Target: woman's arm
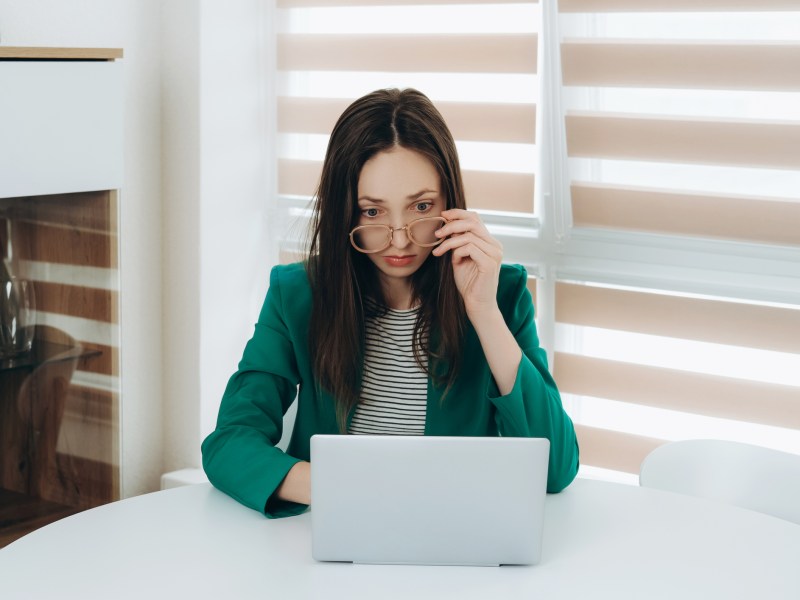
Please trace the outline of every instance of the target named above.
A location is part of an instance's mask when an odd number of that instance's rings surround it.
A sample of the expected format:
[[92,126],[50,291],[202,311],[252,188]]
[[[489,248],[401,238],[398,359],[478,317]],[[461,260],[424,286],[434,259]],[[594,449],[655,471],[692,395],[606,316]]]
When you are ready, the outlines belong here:
[[299,380],[292,338],[285,323],[280,273],[282,268],[277,266],[271,273],[269,290],[253,335],[246,347],[237,371],[229,381],[222,399],[216,428],[202,443],[203,466],[212,484],[244,504],[272,516],[283,516],[303,512],[305,505],[280,502],[275,493],[287,476],[300,461],[274,446],[281,439],[283,416],[296,395]]
[[462,296],[467,314],[478,336],[494,379],[502,394],[507,394],[513,388],[522,351],[505,321],[498,305],[497,296],[499,277],[503,257],[502,246],[491,234],[475,212],[452,209],[441,213],[449,222],[436,233],[440,237],[446,237],[445,241],[433,250],[433,255],[442,256],[450,250],[456,284]]
[[441,213],[449,222],[436,233],[447,239],[433,250],[434,255],[441,256],[450,251],[456,283],[464,301],[467,314],[476,332],[500,396],[488,399],[495,405],[498,431],[502,435],[526,437],[547,437],[551,443],[547,491],[556,492],[567,486],[576,475],[578,466],[578,448],[573,424],[563,408],[558,390],[548,370],[546,356],[539,345],[533,318],[533,304],[526,285],[527,276],[523,268],[508,269],[501,286],[502,245],[493,238],[476,213],[452,208]]
[[534,318],[534,308],[530,293],[527,288],[527,274],[521,266],[508,266],[503,269],[498,297],[504,319],[522,351],[522,356],[517,365],[517,373],[513,388],[510,392],[489,398],[496,410],[496,420],[499,433],[505,436],[534,437],[546,437],[551,441],[548,477],[548,492],[557,492],[565,488],[576,476],[579,464],[579,450],[573,424],[563,407],[559,391],[549,371],[545,352],[539,345]]
[[499,308],[489,314],[470,318],[479,339],[493,377],[501,395],[507,395],[513,390],[522,354],[520,347],[507,325]]

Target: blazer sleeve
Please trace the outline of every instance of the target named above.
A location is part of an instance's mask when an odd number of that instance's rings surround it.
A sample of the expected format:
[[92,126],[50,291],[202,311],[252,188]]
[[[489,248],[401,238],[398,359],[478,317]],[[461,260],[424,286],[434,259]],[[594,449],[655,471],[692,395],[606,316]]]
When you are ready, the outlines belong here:
[[292,339],[285,321],[279,267],[272,269],[268,292],[252,337],[247,344],[237,371],[229,380],[221,402],[216,428],[202,443],[203,467],[212,484],[245,505],[264,513],[269,517],[280,517],[302,512],[306,506],[272,499],[273,494],[288,472],[300,460],[286,454],[275,446],[281,437],[284,414],[295,398],[299,379]]
[[506,396],[489,397],[496,409],[496,420],[499,435],[521,437],[543,437],[550,440],[550,450],[547,491],[551,493],[559,492],[571,483],[577,473],[579,462],[579,451],[573,423],[564,410],[558,389],[548,369],[546,353],[540,346],[534,320],[534,309],[531,295],[527,288],[527,273],[522,266],[507,267],[507,281],[499,292],[499,303],[507,324],[522,350],[522,355],[513,389]]

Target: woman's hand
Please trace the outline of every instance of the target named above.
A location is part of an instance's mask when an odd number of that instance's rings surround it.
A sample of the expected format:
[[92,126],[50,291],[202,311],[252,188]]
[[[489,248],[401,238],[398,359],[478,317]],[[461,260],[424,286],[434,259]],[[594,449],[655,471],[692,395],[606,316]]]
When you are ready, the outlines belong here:
[[506,324],[497,304],[497,294],[500,269],[503,255],[501,243],[493,238],[476,213],[459,209],[452,209],[443,212],[441,216],[450,221],[436,233],[441,237],[449,236],[443,243],[433,249],[433,254],[440,256],[450,250],[452,255],[452,262],[456,285],[463,298],[468,316],[477,334],[499,391],[503,395],[509,394],[514,388],[522,352],[513,335]]
[[448,238],[431,252],[437,256],[442,256],[450,250],[456,285],[463,298],[468,316],[472,321],[494,313],[498,310],[496,298],[500,268],[503,256],[501,243],[493,237],[475,212],[458,209],[442,211],[441,216],[450,221],[437,232],[437,236]]

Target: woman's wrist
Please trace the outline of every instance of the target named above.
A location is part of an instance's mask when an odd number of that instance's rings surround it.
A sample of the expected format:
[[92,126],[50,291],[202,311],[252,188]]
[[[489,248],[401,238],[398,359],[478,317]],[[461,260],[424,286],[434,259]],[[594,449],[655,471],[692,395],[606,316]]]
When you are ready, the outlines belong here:
[[275,492],[277,498],[288,501],[309,505],[311,504],[310,462],[301,461],[293,465],[280,485]]
[[467,316],[479,335],[481,334],[480,330],[490,331],[499,326],[504,327],[508,327],[496,302],[495,303],[482,305],[475,305],[468,307],[465,305]]
[[477,334],[491,371],[501,395],[507,395],[513,389],[522,352],[499,309],[478,314],[474,317],[468,313],[470,319]]

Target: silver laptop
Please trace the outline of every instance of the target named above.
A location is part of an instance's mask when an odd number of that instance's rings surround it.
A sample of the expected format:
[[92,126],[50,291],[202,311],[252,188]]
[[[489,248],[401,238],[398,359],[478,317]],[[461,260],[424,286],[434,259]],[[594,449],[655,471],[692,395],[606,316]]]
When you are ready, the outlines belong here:
[[549,449],[549,440],[541,438],[454,437],[347,435],[316,435],[311,438],[312,522],[312,554],[315,560],[383,564],[467,565],[533,564],[540,560]]

